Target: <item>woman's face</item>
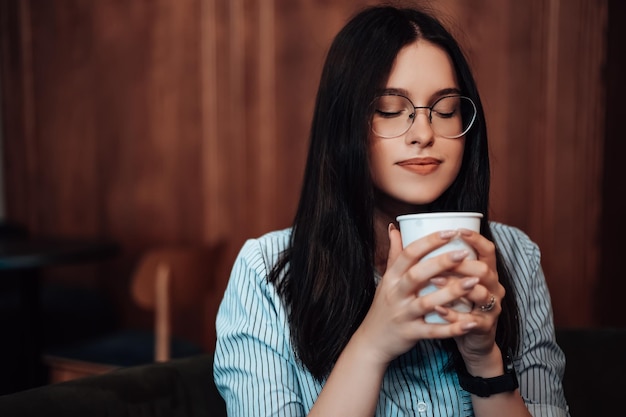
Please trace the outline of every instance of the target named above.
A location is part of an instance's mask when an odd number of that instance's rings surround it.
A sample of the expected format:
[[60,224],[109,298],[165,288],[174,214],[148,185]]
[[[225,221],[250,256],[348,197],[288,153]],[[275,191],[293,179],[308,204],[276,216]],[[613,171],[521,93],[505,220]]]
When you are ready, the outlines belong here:
[[[407,132],[400,136],[392,138],[382,138],[372,131],[370,141],[371,150],[370,169],[374,184],[384,199],[378,201],[379,209],[381,204],[391,204],[395,211],[411,210],[409,206],[422,205],[434,202],[452,183],[460,170],[464,149],[465,137],[450,139],[439,136],[433,132],[428,116],[428,109],[418,109],[413,124]],[[419,40],[402,49],[397,56],[391,71],[386,87],[386,91],[407,96],[415,106],[430,106],[441,96],[460,93],[452,62],[445,50],[427,41]]]

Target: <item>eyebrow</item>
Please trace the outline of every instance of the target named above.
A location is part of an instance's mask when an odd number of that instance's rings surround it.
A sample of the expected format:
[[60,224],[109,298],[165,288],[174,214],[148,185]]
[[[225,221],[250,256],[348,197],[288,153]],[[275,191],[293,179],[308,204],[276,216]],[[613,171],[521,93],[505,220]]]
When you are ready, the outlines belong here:
[[[450,88],[445,88],[437,91],[431,95],[431,99],[433,99],[448,95],[455,94],[461,94],[461,90],[455,87]],[[382,95],[399,95],[411,98],[408,90],[401,88],[387,88],[382,91]]]

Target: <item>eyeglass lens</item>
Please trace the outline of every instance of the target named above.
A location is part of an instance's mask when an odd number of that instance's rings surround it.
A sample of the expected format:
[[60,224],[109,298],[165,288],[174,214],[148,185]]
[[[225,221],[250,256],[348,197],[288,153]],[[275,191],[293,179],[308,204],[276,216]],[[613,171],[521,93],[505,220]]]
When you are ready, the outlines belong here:
[[433,131],[436,135],[448,138],[457,138],[463,136],[470,128],[476,116],[476,107],[470,98],[462,96],[445,96],[439,99],[429,107],[425,107],[416,109],[408,98],[398,95],[385,95],[377,98],[374,102],[374,110],[371,123],[372,131],[377,135],[384,138],[394,138],[402,135],[410,129],[416,117],[416,112],[421,111],[427,112]]

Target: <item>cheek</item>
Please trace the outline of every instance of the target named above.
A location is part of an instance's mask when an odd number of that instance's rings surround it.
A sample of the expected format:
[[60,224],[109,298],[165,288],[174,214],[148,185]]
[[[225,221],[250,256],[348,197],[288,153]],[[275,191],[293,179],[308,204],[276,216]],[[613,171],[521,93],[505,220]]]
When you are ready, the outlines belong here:
[[464,151],[464,146],[462,145],[448,151],[446,162],[448,166],[445,175],[445,180],[444,180],[447,184],[446,188],[450,186],[455,180],[458,176],[462,166]]
[[454,162],[454,177],[456,177],[461,169],[464,153],[464,141],[459,141],[457,144],[456,149],[451,152],[450,155],[453,155],[450,162]]

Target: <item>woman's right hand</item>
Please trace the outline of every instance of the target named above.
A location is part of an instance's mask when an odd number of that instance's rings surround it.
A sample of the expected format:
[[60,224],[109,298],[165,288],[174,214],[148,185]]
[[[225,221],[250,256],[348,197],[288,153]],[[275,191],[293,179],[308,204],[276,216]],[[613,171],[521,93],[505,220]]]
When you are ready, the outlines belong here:
[[372,304],[366,316],[353,337],[364,349],[368,349],[376,360],[386,364],[410,349],[421,339],[441,339],[464,335],[477,324],[472,321],[458,321],[447,324],[431,324],[425,322],[424,317],[439,305],[445,305],[467,295],[478,282],[478,278],[466,277],[453,280],[439,290],[424,296],[419,296],[419,291],[445,273],[461,264],[469,253],[465,250],[450,252],[421,261],[423,257],[437,248],[449,242],[459,232],[447,231],[430,234],[412,243],[403,249],[400,232],[390,223],[389,230],[390,245],[386,270],[377,287]]

